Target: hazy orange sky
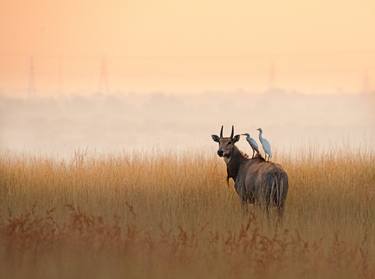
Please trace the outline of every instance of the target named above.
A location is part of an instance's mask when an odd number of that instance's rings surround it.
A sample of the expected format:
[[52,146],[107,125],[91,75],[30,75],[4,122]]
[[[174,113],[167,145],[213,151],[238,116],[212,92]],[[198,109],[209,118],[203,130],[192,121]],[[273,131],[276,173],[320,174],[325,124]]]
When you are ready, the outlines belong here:
[[365,75],[371,87],[371,78],[375,78],[375,0],[351,0],[311,1],[291,0],[267,1],[235,0],[231,1],[209,0],[174,1],[170,0],[78,1],[42,1],[36,0],[0,2],[0,89],[4,90],[8,88],[21,90],[27,86],[29,57],[34,56],[36,87],[56,88],[56,84],[62,80],[66,89],[93,89],[97,88],[101,57],[106,57],[110,85],[112,90],[196,90],[238,88],[259,89],[266,87],[273,75],[275,85],[293,89],[308,90],[315,92],[332,89],[359,90],[364,86]]

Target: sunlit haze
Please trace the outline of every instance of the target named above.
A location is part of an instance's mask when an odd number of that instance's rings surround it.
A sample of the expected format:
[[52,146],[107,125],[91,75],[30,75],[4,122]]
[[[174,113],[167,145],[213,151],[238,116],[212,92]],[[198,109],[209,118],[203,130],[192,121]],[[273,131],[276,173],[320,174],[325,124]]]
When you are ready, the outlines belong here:
[[261,91],[271,84],[291,90],[303,91],[307,93],[354,93],[371,86],[371,78],[375,78],[375,2],[370,0],[360,1],[298,1],[294,0],[280,1],[232,1],[204,0],[177,1],[167,0],[150,1],[140,0],[112,1],[3,1],[0,5],[0,91],[20,95],[27,86],[31,56],[34,62],[35,85],[40,94],[52,94],[57,91],[69,94],[77,93],[86,94],[98,90],[103,63],[106,69],[110,91],[115,92],[133,91],[137,92],[160,91],[191,93],[206,90],[222,90],[241,89]]

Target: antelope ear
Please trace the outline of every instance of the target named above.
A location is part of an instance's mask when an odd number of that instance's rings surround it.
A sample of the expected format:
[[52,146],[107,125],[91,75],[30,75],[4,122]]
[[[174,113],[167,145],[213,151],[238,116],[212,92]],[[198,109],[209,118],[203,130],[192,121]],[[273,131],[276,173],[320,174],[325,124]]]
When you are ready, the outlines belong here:
[[213,141],[218,142],[219,142],[219,136],[215,135],[211,135],[211,136],[213,140]]
[[232,139],[233,143],[234,143],[238,141],[239,141],[240,137],[240,135],[236,135],[233,137],[233,141]]

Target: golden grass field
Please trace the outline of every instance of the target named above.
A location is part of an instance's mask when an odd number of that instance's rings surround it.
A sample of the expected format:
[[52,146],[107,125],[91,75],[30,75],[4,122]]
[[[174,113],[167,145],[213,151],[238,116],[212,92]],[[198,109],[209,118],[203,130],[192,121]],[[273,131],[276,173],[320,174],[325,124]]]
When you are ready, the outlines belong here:
[[169,153],[151,154],[136,152],[129,155],[113,156],[90,156],[78,152],[72,160],[54,160],[41,157],[16,156],[8,153],[1,154],[0,165],[0,268],[2,278],[375,278],[375,156],[370,152],[307,152],[296,159],[280,156],[276,159],[288,172],[290,182],[283,224],[278,224],[272,216],[269,220],[260,209],[250,206],[247,212],[242,209],[232,183],[227,187],[225,162],[213,154],[196,152],[180,154]]

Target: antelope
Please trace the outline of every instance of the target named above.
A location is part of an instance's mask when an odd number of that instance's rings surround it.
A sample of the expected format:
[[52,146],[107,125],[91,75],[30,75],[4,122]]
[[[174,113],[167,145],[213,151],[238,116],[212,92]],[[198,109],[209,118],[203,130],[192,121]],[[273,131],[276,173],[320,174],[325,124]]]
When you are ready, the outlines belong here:
[[235,144],[240,139],[240,135],[234,135],[234,127],[233,125],[230,137],[223,137],[223,127],[221,125],[220,136],[212,135],[212,139],[219,144],[219,148],[217,152],[218,156],[223,158],[227,167],[227,180],[232,178],[234,182],[234,187],[241,200],[242,205],[251,204],[255,204],[265,207],[268,216],[270,206],[276,207],[278,211],[279,217],[282,217],[288,190],[288,175],[279,164],[267,161],[258,153],[254,158],[249,158],[238,149]]

